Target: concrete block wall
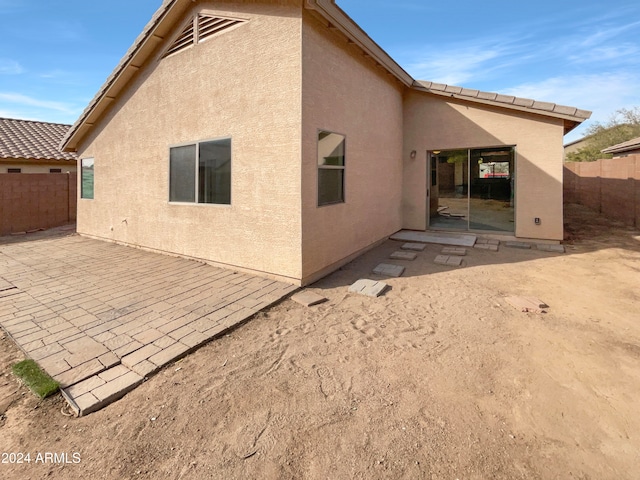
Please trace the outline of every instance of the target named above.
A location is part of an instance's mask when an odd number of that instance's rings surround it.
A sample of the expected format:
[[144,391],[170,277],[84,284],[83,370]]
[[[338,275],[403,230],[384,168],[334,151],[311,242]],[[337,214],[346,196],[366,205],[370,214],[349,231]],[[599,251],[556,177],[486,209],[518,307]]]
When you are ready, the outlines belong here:
[[633,155],[628,157],[609,159],[603,159],[592,162],[578,162],[566,163],[564,167],[564,203],[577,203],[631,226],[640,227],[640,155]]
[[44,174],[0,174],[0,235],[26,231],[41,228],[49,228],[75,221],[77,200],[76,173],[62,174]]

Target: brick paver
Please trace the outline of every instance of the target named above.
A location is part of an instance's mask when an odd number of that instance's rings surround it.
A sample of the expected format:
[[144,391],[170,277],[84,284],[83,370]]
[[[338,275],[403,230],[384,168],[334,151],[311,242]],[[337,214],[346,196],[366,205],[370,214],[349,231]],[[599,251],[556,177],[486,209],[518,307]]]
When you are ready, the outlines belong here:
[[382,263],[373,268],[373,273],[377,275],[393,277],[399,277],[405,272],[405,267],[399,265]]
[[439,255],[434,259],[434,263],[442,265],[451,266],[462,266],[462,258],[458,256]]
[[156,254],[76,236],[67,236],[34,242],[0,245],[0,324],[26,354],[35,360],[61,384],[65,398],[79,415],[90,413],[121,397],[156,370],[242,322],[296,290],[294,286],[272,280],[226,270],[188,260]]

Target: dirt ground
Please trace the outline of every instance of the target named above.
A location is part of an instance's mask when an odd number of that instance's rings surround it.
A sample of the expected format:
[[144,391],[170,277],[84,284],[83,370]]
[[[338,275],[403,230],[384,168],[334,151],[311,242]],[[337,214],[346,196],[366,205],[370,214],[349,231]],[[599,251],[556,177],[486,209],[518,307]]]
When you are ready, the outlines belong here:
[[[357,279],[370,277],[370,270],[399,245],[391,240],[309,288],[327,297],[328,302],[308,309],[288,300],[165,369],[119,401],[82,419],[63,416],[60,395],[40,402],[20,385],[10,373],[10,365],[23,357],[6,336],[0,342],[0,452],[31,453],[31,464],[0,463],[0,478],[126,479],[130,478],[319,479],[637,479],[640,472],[640,234],[574,205],[567,208],[567,254],[561,255],[502,247],[499,252],[471,250],[462,269],[443,268],[431,262],[441,247],[430,245],[407,269],[405,276],[387,281],[393,288],[383,297],[372,299],[347,293],[347,286]],[[507,295],[537,296],[551,306],[546,314],[519,313],[503,301]],[[60,454],[57,458],[43,463],[46,452]]]

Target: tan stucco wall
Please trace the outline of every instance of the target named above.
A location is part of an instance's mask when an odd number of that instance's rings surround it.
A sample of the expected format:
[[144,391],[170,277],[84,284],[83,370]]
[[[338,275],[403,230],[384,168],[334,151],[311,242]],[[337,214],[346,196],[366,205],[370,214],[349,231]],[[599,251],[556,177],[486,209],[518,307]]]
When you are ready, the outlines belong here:
[[39,162],[38,164],[29,163],[25,163],[18,160],[13,161],[7,160],[7,161],[0,163],[0,173],[7,173],[9,168],[20,168],[22,173],[37,174],[46,173],[50,173],[50,169],[60,168],[63,174],[69,172],[71,173],[76,172],[76,165],[67,163],[58,163],[44,164]]
[[[80,157],[95,157],[95,198],[78,200],[78,231],[83,234],[286,277],[294,282],[301,277],[300,165],[301,107],[301,12],[299,1],[276,3],[199,2],[192,8],[226,16],[248,19],[248,23],[159,61],[161,50],[144,65],[133,82],[79,148]],[[221,137],[232,137],[231,206],[169,203],[169,146]]]
[[[562,120],[459,102],[412,90],[405,95],[404,103],[403,200],[403,228],[421,230],[426,229],[427,215],[426,207],[427,165],[426,159],[428,150],[438,150],[512,145],[516,145],[516,185],[515,236],[524,238],[558,240],[563,239],[563,215],[562,196],[563,124]],[[417,150],[416,159],[410,159],[411,150]],[[534,217],[541,218],[541,225],[535,225]]]
[[[400,155],[402,148],[402,86],[381,68],[365,58],[360,51],[305,12],[303,33],[302,152],[302,233],[303,277],[309,281],[338,266],[353,254],[363,250],[401,228],[402,168]],[[338,133],[346,137],[345,203],[317,207],[317,145],[318,129]]]

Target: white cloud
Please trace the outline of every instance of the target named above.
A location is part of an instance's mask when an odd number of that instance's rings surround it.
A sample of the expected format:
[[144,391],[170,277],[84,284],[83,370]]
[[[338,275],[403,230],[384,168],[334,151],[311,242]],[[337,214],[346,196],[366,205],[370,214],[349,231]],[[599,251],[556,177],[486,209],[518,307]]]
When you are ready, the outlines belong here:
[[496,76],[498,72],[512,67],[527,60],[526,54],[517,55],[522,46],[503,38],[478,39],[471,44],[461,44],[435,49],[430,46],[425,47],[422,51],[411,54],[412,59],[405,63],[408,71],[415,78],[454,85],[464,84],[472,80],[476,81]]
[[68,76],[68,73],[64,71],[57,69],[54,70],[42,73],[38,76],[41,78],[50,79],[55,79]]
[[24,68],[16,61],[9,59],[0,59],[0,75],[13,75],[20,74],[24,72]]
[[640,92],[637,87],[640,82],[640,73],[604,73],[600,74],[558,76],[538,82],[524,83],[507,89],[503,89],[501,93],[545,101],[550,101],[577,106],[581,108],[593,110],[595,115],[600,116],[598,112],[611,110],[612,104],[617,109],[640,101]]
[[575,64],[592,65],[599,63],[617,64],[632,63],[637,63],[637,59],[640,54],[640,45],[626,43],[618,45],[604,46],[584,50],[573,54],[569,54],[568,59]]
[[571,133],[564,141],[580,137],[583,130],[591,122],[606,122],[614,112],[622,108],[631,108],[640,105],[640,72],[623,72],[613,73],[607,72],[598,74],[558,76],[541,81],[524,83],[511,88],[503,89],[501,93],[544,101],[548,101],[576,107],[593,112],[590,120],[586,122],[584,126]]
[[472,37],[465,41],[447,45],[428,43],[418,49],[405,46],[397,48],[398,52],[396,56],[412,75],[417,78],[451,84],[461,85],[495,79],[502,84],[505,78],[511,78],[516,82],[526,76],[544,71],[567,72],[571,69],[586,69],[590,71],[607,70],[626,65],[640,70],[640,43],[637,39],[640,28],[640,21],[624,23],[624,17],[609,18],[608,26],[600,17],[583,18],[564,21],[561,30],[555,21],[549,24],[537,22],[518,26],[518,30],[505,30],[498,34],[492,33],[486,36]]
[[53,111],[66,114],[72,114],[78,111],[67,103],[45,100],[41,100],[18,93],[4,93],[0,92],[0,102],[3,102],[18,105],[22,107],[35,107],[41,109]]
[[585,48],[591,48],[601,44],[639,26],[640,26],[640,22],[632,22],[624,25],[616,24],[615,26],[607,28],[597,27],[598,29],[596,32],[589,35],[578,42],[579,46]]
[[0,108],[0,118],[21,118],[19,112],[13,110],[3,109]]

